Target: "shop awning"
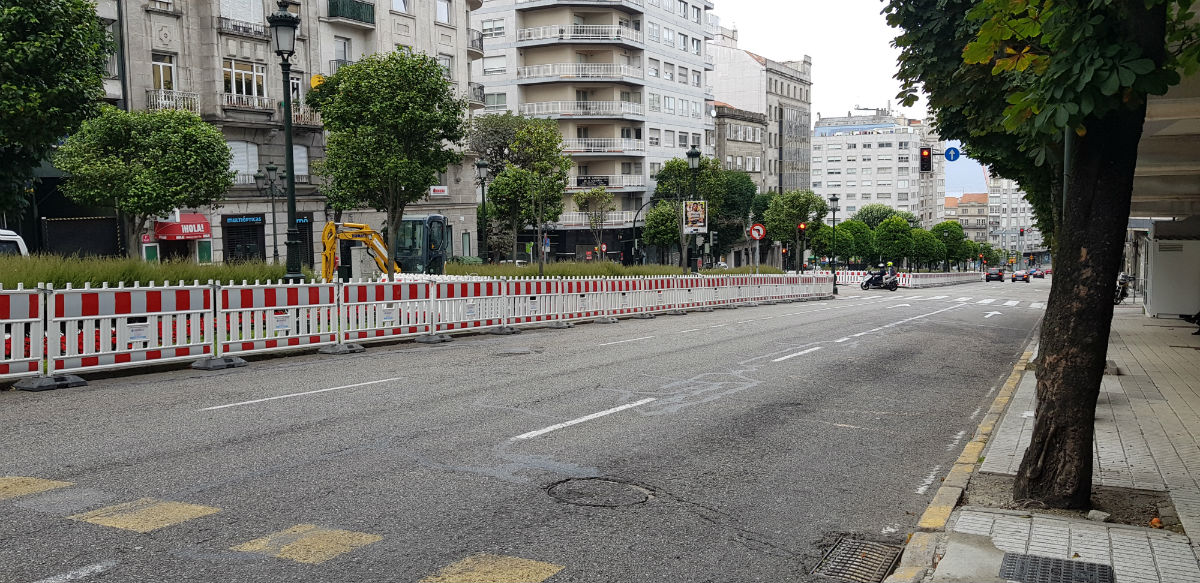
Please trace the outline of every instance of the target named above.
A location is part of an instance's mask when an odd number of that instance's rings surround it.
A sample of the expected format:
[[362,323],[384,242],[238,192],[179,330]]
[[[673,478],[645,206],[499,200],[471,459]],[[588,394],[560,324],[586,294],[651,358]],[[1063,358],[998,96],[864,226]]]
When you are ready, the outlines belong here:
[[212,232],[210,223],[204,215],[195,213],[181,213],[179,222],[167,221],[155,221],[155,235],[158,240],[186,240],[203,239],[211,237]]

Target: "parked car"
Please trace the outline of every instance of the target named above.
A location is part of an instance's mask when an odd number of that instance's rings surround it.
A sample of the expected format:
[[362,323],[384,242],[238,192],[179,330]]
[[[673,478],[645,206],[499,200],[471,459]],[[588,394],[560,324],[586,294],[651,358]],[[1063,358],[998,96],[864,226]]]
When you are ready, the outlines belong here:
[[985,275],[985,282],[996,281],[1004,281],[1004,274],[1002,269],[998,268],[989,268]]
[[25,256],[29,255],[26,245],[22,237],[14,231],[8,230],[0,229],[0,255],[21,255]]
[[1030,276],[1028,272],[1024,270],[1018,270],[1013,272],[1011,278],[1011,282],[1022,281],[1028,283],[1032,282]]

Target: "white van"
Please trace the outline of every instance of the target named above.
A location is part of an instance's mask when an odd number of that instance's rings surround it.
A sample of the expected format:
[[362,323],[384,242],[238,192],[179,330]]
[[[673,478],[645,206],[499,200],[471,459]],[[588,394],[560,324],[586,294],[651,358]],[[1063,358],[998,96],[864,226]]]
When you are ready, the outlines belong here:
[[0,229],[0,255],[21,255],[25,256],[29,255],[26,245],[22,237],[13,231]]

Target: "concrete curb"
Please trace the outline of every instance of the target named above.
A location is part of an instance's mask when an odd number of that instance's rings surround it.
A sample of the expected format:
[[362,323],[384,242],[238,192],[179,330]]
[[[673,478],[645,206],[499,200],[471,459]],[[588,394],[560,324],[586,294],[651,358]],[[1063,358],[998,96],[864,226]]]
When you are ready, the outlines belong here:
[[979,463],[984,449],[1013,396],[1033,354],[1032,350],[1027,350],[1022,355],[998,393],[987,413],[981,421],[973,437],[966,445],[918,522],[919,531],[912,534],[904,549],[897,569],[883,583],[919,583],[923,581],[928,571],[935,568],[939,559],[935,551],[941,538],[945,536],[946,525]]

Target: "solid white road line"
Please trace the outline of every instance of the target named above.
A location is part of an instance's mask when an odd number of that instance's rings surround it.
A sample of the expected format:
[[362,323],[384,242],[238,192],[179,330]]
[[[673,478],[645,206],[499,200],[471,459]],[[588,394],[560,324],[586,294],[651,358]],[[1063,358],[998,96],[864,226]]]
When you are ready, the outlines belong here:
[[1012,307],[1010,306],[1015,306],[1019,304],[1019,301],[1013,301],[1009,300],[1011,301],[1007,301],[1002,305]]
[[950,296],[944,295],[940,295],[936,296],[934,296],[930,299],[936,300],[949,298],[948,297]]
[[979,304],[989,304],[994,303],[997,299],[993,299],[989,298],[990,299],[988,299],[981,300],[975,303]]
[[258,403],[275,400],[309,395],[345,389],[371,385],[400,380],[411,377],[396,377],[347,385],[336,387],[282,395],[259,399],[240,402],[216,406],[201,409],[200,411],[208,411]]
[[795,357],[810,353],[817,351],[821,349],[821,347],[814,347],[805,350],[782,357],[778,358],[772,360],[772,362],[778,362],[786,360]]
[[845,337],[835,341],[835,343],[842,343],[847,341],[851,339],[849,337]]
[[82,579],[86,577],[104,572],[117,564],[117,561],[111,560],[91,565],[69,572],[42,579],[33,583],[63,583]]
[[612,342],[606,343],[597,344],[597,346],[605,346],[618,344],[637,341],[651,339],[655,336],[646,336],[648,337],[643,337]]
[[598,418],[655,401],[657,398],[647,398],[636,402],[626,404],[603,411],[533,431],[511,438],[514,440],[521,440],[533,438],[553,431],[574,425]]
[[679,334],[685,333],[698,331],[700,329],[689,329],[687,330],[683,330],[676,333],[680,333]]

